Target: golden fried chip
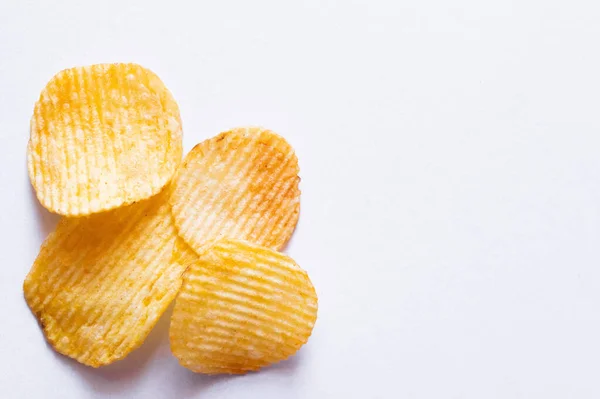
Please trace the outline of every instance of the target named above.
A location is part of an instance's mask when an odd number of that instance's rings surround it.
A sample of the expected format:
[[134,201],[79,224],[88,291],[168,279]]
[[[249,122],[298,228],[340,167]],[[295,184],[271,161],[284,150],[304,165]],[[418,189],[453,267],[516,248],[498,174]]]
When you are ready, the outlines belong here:
[[184,270],[192,263],[198,259],[198,255],[181,237],[177,236],[174,246],[173,251],[172,258],[172,262],[177,264]]
[[285,359],[297,352],[310,336],[317,316],[317,296],[308,275],[289,257],[266,248],[242,241],[222,240],[215,244],[189,266],[184,275],[184,282],[175,302],[170,328],[171,350],[183,366],[197,372],[209,374],[225,373],[238,374],[258,369]]
[[169,209],[168,199],[169,191],[167,187],[159,194],[142,202],[108,212],[81,218],[63,218],[55,230],[46,240],[24,284],[24,292],[27,303],[42,325],[47,340],[59,352],[87,365],[95,367],[109,364],[124,357],[140,345],[176,294],[181,284],[181,276],[185,268],[180,262],[171,262],[176,235]]
[[154,73],[136,64],[100,64],[63,70],[53,77],[42,92],[36,104],[31,122],[31,135],[28,147],[28,167],[30,179],[41,204],[52,212],[68,216],[81,216],[108,210],[148,198],[158,193],[172,177],[182,158],[182,136],[179,109],[170,92]]
[[270,131],[258,128],[239,128],[221,134],[195,146],[185,159],[174,180],[174,192],[171,198],[172,212],[179,235],[199,254],[217,239],[226,238],[246,240],[269,248],[280,249],[289,239],[296,225],[299,216],[300,196],[298,170],[298,161],[291,146],[281,137]]

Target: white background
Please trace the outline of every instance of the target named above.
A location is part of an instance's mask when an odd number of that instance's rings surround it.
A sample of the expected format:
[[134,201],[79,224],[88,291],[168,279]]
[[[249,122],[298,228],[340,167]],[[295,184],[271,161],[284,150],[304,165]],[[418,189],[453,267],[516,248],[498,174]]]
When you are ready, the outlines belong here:
[[[60,1],[0,0],[0,304],[0,398],[449,398],[600,398],[600,7],[597,1],[510,0],[216,1]],[[57,220],[37,205],[26,174],[25,152],[32,107],[45,83],[59,70],[77,65],[133,60],[156,71],[180,102],[187,150],[202,140],[234,126],[261,125],[283,134],[297,150],[301,166],[302,210],[299,226],[287,251],[310,275],[320,296],[319,318],[311,339],[295,358],[262,372],[240,377],[212,378],[194,374],[181,367],[169,353],[166,315],[141,348],[116,364],[94,371],[52,352],[23,299],[21,286],[42,241]]]

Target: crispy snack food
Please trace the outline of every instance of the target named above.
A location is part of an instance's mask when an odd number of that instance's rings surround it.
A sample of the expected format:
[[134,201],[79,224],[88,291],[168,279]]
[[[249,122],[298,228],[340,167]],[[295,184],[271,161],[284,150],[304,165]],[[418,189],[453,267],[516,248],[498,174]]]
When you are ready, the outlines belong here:
[[174,180],[174,192],[171,198],[172,212],[179,234],[199,255],[215,241],[222,238],[231,238],[245,240],[274,249],[280,249],[291,237],[299,216],[300,196],[297,158],[291,146],[281,137],[271,131],[258,128],[240,128],[226,132],[196,145],[186,157]]
[[217,242],[201,256],[191,263],[184,274],[184,281],[176,300],[171,320],[170,337],[172,352],[183,366],[197,372],[209,374],[227,373],[232,374],[246,373],[285,359],[297,352],[310,336],[317,316],[317,298],[315,290],[307,274],[292,259],[275,251],[246,242],[233,240],[223,240]]
[[174,246],[172,256],[172,262],[176,263],[184,270],[192,263],[198,259],[198,255],[196,253],[181,237],[177,236]]
[[124,357],[141,344],[178,291],[185,266],[180,262],[172,261],[176,233],[169,210],[168,198],[170,191],[167,186],[160,194],[139,203],[108,212],[81,218],[63,218],[44,243],[24,284],[25,299],[42,326],[47,340],[59,352],[84,364],[95,367],[109,364]]
[[158,193],[170,180],[182,158],[182,135],[179,109],[173,97],[160,79],[152,72],[136,64],[100,64],[63,70],[53,77],[42,92],[36,104],[31,122],[31,134],[28,146],[28,167],[30,179],[41,204],[52,212],[67,216],[81,216],[105,211],[146,199]]

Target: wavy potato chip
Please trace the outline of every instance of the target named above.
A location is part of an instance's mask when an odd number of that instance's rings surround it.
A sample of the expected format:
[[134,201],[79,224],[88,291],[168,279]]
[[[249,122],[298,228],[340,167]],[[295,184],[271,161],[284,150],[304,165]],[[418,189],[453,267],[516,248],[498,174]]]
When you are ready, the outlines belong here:
[[231,238],[245,240],[274,249],[280,249],[291,237],[299,216],[300,196],[297,158],[291,146],[281,137],[271,131],[258,128],[239,128],[224,133],[196,145],[186,157],[173,182],[174,191],[171,197],[172,212],[179,234],[197,253],[201,253],[214,241],[223,238]]
[[317,316],[317,298],[315,290],[307,274],[290,258],[272,250],[242,241],[224,240],[217,242],[201,256],[191,263],[184,274],[184,282],[176,299],[170,326],[171,350],[183,366],[197,372],[209,374],[227,373],[238,374],[256,370],[285,359],[296,353],[310,336]]
[[172,256],[172,262],[176,263],[185,270],[189,265],[197,260],[198,256],[196,252],[184,241],[181,237],[177,236],[174,246]]
[[31,124],[31,134],[28,146],[28,167],[30,179],[41,204],[52,212],[68,216],[81,216],[105,211],[146,199],[158,193],[170,180],[182,158],[182,136],[180,115],[177,104],[169,91],[154,73],[136,64],[99,64],[63,70],[53,77],[42,92],[35,106]]
[[170,191],[167,187],[160,194],[139,203],[104,213],[81,218],[63,218],[44,243],[36,260],[24,283],[25,300],[41,324],[47,340],[59,352],[84,364],[95,367],[109,364],[124,357],[141,344],[178,291],[185,266],[180,262],[172,261],[176,233],[169,210],[168,198]]

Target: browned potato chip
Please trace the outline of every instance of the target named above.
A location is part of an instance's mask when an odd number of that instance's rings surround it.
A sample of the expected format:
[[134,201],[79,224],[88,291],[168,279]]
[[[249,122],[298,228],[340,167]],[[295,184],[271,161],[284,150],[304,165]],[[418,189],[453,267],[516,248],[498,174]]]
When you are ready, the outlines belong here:
[[184,282],[176,300],[171,320],[170,333],[171,349],[182,365],[196,372],[211,374],[223,373],[236,374],[252,371],[285,359],[297,352],[310,336],[317,316],[317,296],[308,275],[289,257],[266,248],[241,241],[220,240],[188,266],[184,276]]
[[296,225],[299,216],[300,196],[298,170],[298,161],[291,146],[281,137],[270,131],[258,128],[240,128],[223,133],[196,146],[186,157],[174,180],[174,192],[171,198],[172,212],[179,235],[199,254],[217,239],[230,238],[246,240],[269,248],[280,249],[289,239]]
[[180,262],[171,262],[176,235],[169,209],[168,198],[170,193],[167,187],[158,195],[139,203],[104,213],[81,218],[63,218],[55,230],[46,240],[24,284],[25,299],[42,326],[47,340],[59,352],[89,366],[97,367],[111,363],[124,357],[140,345],[178,291],[185,266]]
[[172,177],[182,158],[182,136],[179,109],[170,92],[154,73],[136,64],[100,64],[63,70],[53,77],[42,92],[36,104],[31,122],[31,135],[28,147],[28,167],[30,179],[41,204],[52,212],[68,216],[81,216],[108,210],[148,198],[158,193]]

